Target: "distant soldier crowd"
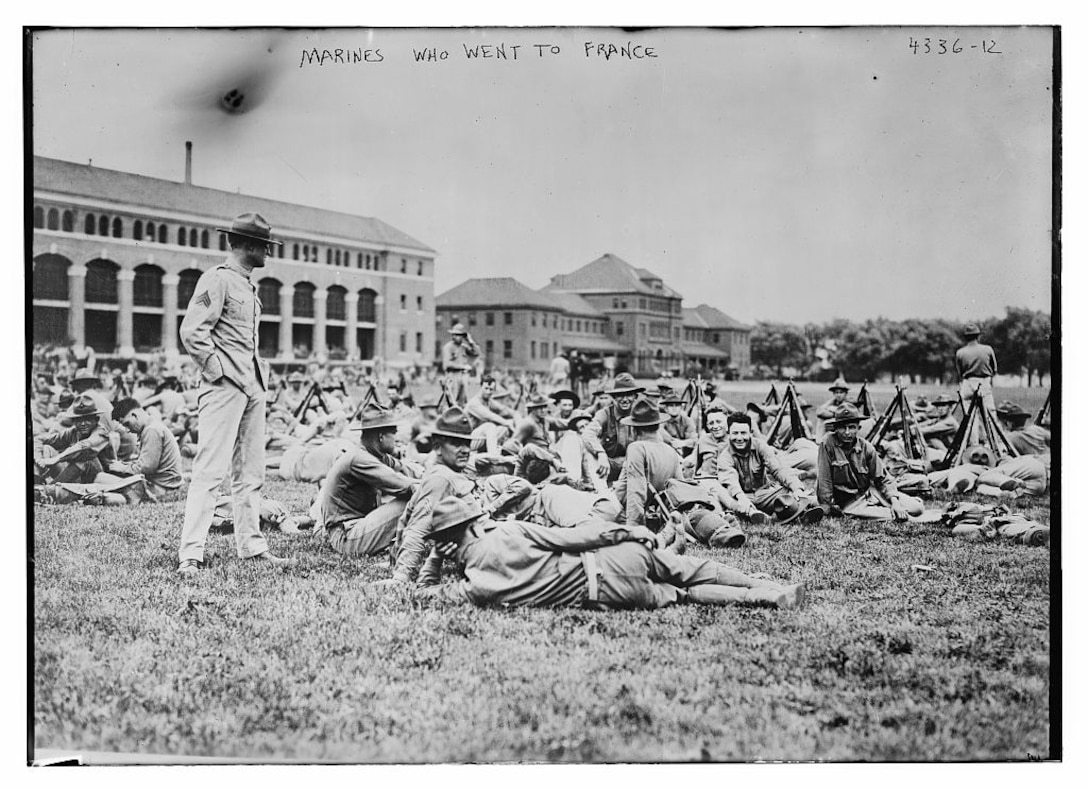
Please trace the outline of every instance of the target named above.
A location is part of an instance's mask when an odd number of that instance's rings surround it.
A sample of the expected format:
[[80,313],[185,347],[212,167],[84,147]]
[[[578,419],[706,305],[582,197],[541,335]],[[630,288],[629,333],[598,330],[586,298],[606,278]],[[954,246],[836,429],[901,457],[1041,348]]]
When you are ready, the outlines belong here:
[[[277,377],[256,352],[260,307],[251,275],[275,242],[263,217],[245,213],[224,229],[232,249],[225,261],[202,275],[180,330],[190,360],[146,375],[36,368],[31,404],[35,500],[45,505],[186,501],[179,533],[179,573],[192,577],[203,572],[206,536],[212,527],[232,528],[239,557],[287,567],[293,560],[272,555],[261,527],[308,535],[345,557],[389,556],[391,577],[374,585],[483,605],[652,609],[678,603],[800,605],[806,590],[687,553],[690,543],[725,549],[744,545],[751,529],[815,528],[826,517],[933,521],[923,502],[937,489],[985,494],[1006,507],[1018,497],[1046,495],[1050,470],[1050,423],[1007,401],[995,406],[990,385],[997,363],[972,326],[958,358],[962,387],[929,402],[899,394],[893,408],[877,415],[864,391],[837,379],[814,412],[791,384],[760,402],[729,403],[728,389],[698,380],[641,384],[627,373],[583,381],[557,359],[546,380],[479,372],[479,348],[462,325],[455,325],[442,354],[443,376],[436,396],[417,401],[404,377],[390,385],[331,365]],[[315,484],[309,511],[296,513],[261,495],[266,473]],[[1009,532],[1026,542],[1041,542],[1046,528],[1030,522]]]

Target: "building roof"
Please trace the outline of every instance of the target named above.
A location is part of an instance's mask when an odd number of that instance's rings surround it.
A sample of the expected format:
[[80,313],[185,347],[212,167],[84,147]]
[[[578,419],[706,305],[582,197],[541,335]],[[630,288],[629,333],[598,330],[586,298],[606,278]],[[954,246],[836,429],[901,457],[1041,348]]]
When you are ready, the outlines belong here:
[[557,304],[559,308],[572,315],[587,316],[597,318],[605,318],[605,314],[577,294],[559,291],[541,293]]
[[662,288],[658,290],[647,284],[645,280],[661,280],[659,276],[645,269],[637,268],[611,253],[607,253],[597,259],[568,274],[554,275],[545,290],[549,292],[554,291],[595,292],[604,293],[615,292],[624,293],[635,292],[648,295],[681,298],[680,294],[662,283]]
[[703,329],[708,329],[709,325],[696,309],[684,307],[682,310],[682,318],[684,327],[689,327]]
[[[730,329],[751,330],[751,326],[742,323],[729,316],[717,309],[705,304],[701,304],[690,311],[698,315],[708,329]],[[699,325],[697,324],[688,324],[688,310],[684,309],[684,319],[686,325]]]
[[729,354],[713,346],[697,341],[683,341],[681,344],[681,349],[684,354],[689,357],[714,358],[724,359],[729,358]]
[[550,295],[536,291],[509,276],[499,278],[471,278],[436,297],[436,307],[444,308],[491,307],[491,308],[518,307],[537,309],[560,310],[564,309]]
[[630,348],[605,337],[595,336],[570,335],[564,334],[561,341],[561,345],[568,349],[573,349],[581,351],[587,351],[609,353],[622,353],[629,352]]
[[288,234],[292,231],[341,237],[379,245],[401,247],[433,254],[435,250],[381,220],[274,200],[54,159],[34,156],[34,190],[85,196],[171,211],[207,216],[210,221],[227,222],[243,212],[256,211],[266,218],[273,228],[273,234]]

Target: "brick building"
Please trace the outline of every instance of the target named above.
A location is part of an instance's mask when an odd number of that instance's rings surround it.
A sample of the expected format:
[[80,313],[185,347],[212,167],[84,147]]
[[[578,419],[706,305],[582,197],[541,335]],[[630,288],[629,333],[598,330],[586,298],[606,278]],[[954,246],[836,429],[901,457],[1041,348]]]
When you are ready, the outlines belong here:
[[717,309],[701,303],[696,309],[683,309],[684,325],[684,336],[683,343],[685,355],[694,360],[706,370],[722,372],[727,368],[732,368],[741,378],[748,374],[751,368],[749,339],[752,327],[739,322]]
[[263,309],[259,338],[262,356],[281,361],[313,355],[365,360],[380,356],[390,365],[431,364],[434,344],[434,250],[381,220],[196,186],[191,183],[191,159],[187,153],[185,182],[176,182],[40,157],[33,158],[32,278],[33,342],[87,344],[101,354],[129,357],[157,351],[172,353],[179,349],[178,327],[201,272],[222,261],[226,253],[226,236],[215,231],[244,211],[257,211],[270,222],[275,238],[284,242],[255,274]]

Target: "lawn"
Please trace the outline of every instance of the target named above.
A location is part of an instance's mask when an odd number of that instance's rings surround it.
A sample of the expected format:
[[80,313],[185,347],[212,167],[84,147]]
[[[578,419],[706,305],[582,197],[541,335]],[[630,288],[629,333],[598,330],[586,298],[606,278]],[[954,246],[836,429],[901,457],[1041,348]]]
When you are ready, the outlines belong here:
[[[796,611],[688,606],[654,612],[480,610],[368,593],[363,584],[390,574],[386,560],[344,560],[306,536],[269,535],[275,552],[300,558],[298,568],[284,572],[243,564],[234,557],[231,535],[212,535],[213,567],[191,581],[174,574],[182,504],[122,508],[34,508],[34,745],[44,748],[207,756],[365,762],[775,760],[971,760],[1051,757],[1050,605],[1051,549],[955,540],[939,525],[866,524],[829,520],[816,527],[753,527],[749,546],[736,551],[693,549],[751,571],[809,584],[810,603]],[[265,493],[301,510],[312,486],[270,481]],[[1032,516],[1049,523],[1049,507],[1016,504]]]

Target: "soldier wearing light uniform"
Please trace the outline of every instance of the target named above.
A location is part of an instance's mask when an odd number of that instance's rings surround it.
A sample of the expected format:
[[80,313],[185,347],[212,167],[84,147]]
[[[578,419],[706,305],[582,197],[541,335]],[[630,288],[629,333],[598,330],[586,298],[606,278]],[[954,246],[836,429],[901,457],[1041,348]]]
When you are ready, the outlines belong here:
[[816,421],[814,436],[817,441],[826,433],[826,421],[834,417],[835,409],[846,401],[849,389],[845,379],[840,376],[829,387],[832,397],[819,406],[815,411]]
[[204,560],[204,547],[213,516],[218,489],[229,474],[232,480],[234,536],[239,557],[259,558],[272,564],[284,564],[290,561],[272,555],[259,526],[261,489],[264,482],[265,402],[269,376],[268,365],[259,358],[257,350],[261,305],[251,275],[255,268],[263,267],[271,244],[282,244],[272,239],[270,226],[258,213],[239,214],[227,231],[230,253],[225,262],[206,271],[198,281],[180,329],[180,337],[191,358],[199,366],[202,378],[198,403],[199,443],[186,504],[179,558],[179,573],[192,574],[198,572]]
[[[976,324],[971,323],[966,326],[963,333],[967,343],[956,351],[955,359],[957,371],[961,379],[960,392],[965,408],[970,408],[972,398],[976,391],[981,394],[983,406],[993,415],[995,411],[995,404],[992,391],[992,381],[997,372],[997,362],[993,348],[978,341],[981,332]],[[979,426],[977,420],[972,429],[972,435],[968,437],[969,443],[977,443]]]
[[444,372],[448,373],[453,372],[472,373],[475,369],[475,363],[480,355],[480,348],[468,333],[463,324],[457,323],[449,331],[451,338],[442,348],[442,367]]

